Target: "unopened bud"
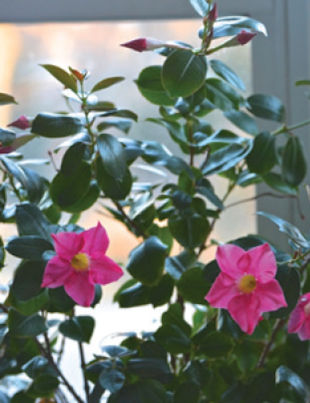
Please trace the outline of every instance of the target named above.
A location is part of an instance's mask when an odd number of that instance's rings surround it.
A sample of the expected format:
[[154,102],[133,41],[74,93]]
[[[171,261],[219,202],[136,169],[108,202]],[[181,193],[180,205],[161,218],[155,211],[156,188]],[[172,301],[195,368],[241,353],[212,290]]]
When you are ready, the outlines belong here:
[[244,30],[242,30],[236,37],[237,40],[240,45],[244,45],[251,41],[257,34],[257,33],[252,32]]
[[134,50],[140,52],[152,50],[166,46],[165,42],[152,38],[138,38],[122,44],[120,46],[126,47]]
[[30,127],[30,123],[26,116],[23,115],[18,118],[18,119],[7,125],[9,127],[14,127],[25,130],[26,129]]
[[209,14],[209,20],[214,22],[218,17],[218,13],[217,4],[215,3],[212,9]]

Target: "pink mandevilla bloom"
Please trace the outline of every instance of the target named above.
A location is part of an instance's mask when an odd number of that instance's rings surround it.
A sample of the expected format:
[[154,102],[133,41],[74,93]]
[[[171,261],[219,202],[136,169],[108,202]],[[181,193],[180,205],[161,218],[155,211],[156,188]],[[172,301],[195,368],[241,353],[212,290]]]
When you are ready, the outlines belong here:
[[269,245],[267,243],[246,251],[239,247],[231,244],[221,246],[217,249],[216,258],[221,271],[205,298],[213,307],[227,309],[232,317],[244,332],[252,334],[254,330],[261,318],[262,313],[277,310],[282,307],[287,306],[283,292],[278,282],[274,279],[277,269],[275,257]]
[[237,36],[236,38],[240,45],[244,45],[251,41],[257,34],[258,33],[249,32],[251,31],[242,30]]
[[120,46],[126,47],[134,50],[140,52],[157,49],[165,46],[165,42],[152,38],[139,38],[123,43]]
[[45,270],[41,287],[55,288],[63,285],[67,294],[78,304],[84,306],[90,306],[94,299],[95,293],[95,284],[100,284],[104,285],[116,281],[123,275],[123,271],[115,262],[105,255],[109,242],[107,234],[102,225],[98,222],[97,226],[81,233],[69,232],[63,232],[56,234],[52,234],[53,237],[56,254],[48,263]]
[[289,319],[288,326],[288,333],[297,333],[301,341],[305,340],[310,339],[310,293],[306,293],[300,297],[296,307],[292,312]]

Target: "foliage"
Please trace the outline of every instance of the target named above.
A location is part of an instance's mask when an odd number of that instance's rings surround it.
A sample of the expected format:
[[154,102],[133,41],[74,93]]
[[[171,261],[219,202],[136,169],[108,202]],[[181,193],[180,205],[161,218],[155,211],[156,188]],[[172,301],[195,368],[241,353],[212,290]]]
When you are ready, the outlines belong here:
[[[138,118],[136,112],[117,108],[113,103],[92,95],[122,82],[122,77],[103,78],[90,89],[87,85],[88,72],[71,68],[67,71],[51,64],[41,66],[65,88],[64,96],[79,106],[73,113],[39,113],[25,125],[25,116],[19,123],[13,122],[10,129],[0,129],[0,167],[2,178],[0,189],[0,222],[15,224],[18,235],[0,244],[0,266],[6,263],[5,252],[20,259],[8,288],[7,298],[0,306],[0,378],[18,386],[13,396],[0,390],[0,402],[56,401],[99,402],[104,393],[110,403],[188,403],[308,402],[310,398],[309,342],[287,332],[286,324],[301,295],[310,292],[310,238],[292,224],[267,212],[260,212],[288,236],[291,253],[277,249],[277,240],[270,240],[277,267],[276,281],[283,291],[288,306],[265,314],[251,336],[243,333],[226,309],[215,309],[205,299],[222,268],[216,260],[206,261],[203,252],[220,241],[212,239],[214,226],[227,208],[227,199],[235,189],[265,183],[277,196],[297,198],[307,170],[303,146],[294,130],[310,122],[287,126],[284,104],[272,95],[254,94],[246,98],[244,82],[230,67],[215,58],[217,50],[243,44],[244,35],[267,34],[262,23],[247,17],[217,17],[216,6],[207,0],[190,0],[191,5],[204,19],[199,34],[201,45],[198,49],[179,41],[155,44],[150,40],[141,41],[162,55],[162,64],[147,67],[137,75],[136,87],[146,101],[159,106],[159,115],[148,119],[152,124],[162,126],[181,150],[182,157],[175,156],[162,144],[154,140],[134,140],[128,134]],[[136,236],[139,243],[123,265],[130,278],[119,289],[114,298],[120,309],[148,305],[164,307],[160,325],[154,332],[141,334],[133,333],[123,338],[121,344],[103,346],[100,355],[94,355],[91,361],[85,361],[83,345],[90,342],[95,324],[92,315],[75,315],[76,300],[71,299],[61,281],[56,288],[41,287],[45,269],[55,257],[55,241],[61,233],[80,234],[76,239],[82,239],[83,229],[78,224],[81,213],[98,205]],[[65,149],[61,163],[50,180],[30,168],[18,149],[23,143],[38,137],[60,139],[56,150]],[[62,373],[60,362],[66,337],[78,343],[84,380],[85,398],[75,391],[74,382]],[[143,185],[134,171],[135,161],[161,175],[168,172],[165,183]],[[258,235],[251,235],[229,242],[247,251],[267,242]],[[224,118],[235,126],[237,130],[213,129],[207,115],[218,110]],[[81,245],[70,261],[79,256],[72,270],[87,269],[87,258]],[[228,183],[225,195],[218,195],[209,179],[221,176]],[[281,125],[274,131],[260,130],[258,117]],[[97,283],[89,312],[102,298],[101,288]],[[14,97],[0,92],[0,105],[16,104]],[[195,310],[192,321],[186,321],[185,314],[191,305]],[[99,258],[96,251],[91,254],[93,268]],[[110,133],[110,128],[117,129],[124,138]],[[179,244],[179,253],[172,252],[173,243]],[[214,39],[226,37],[219,45]],[[310,84],[306,79],[297,84]]]

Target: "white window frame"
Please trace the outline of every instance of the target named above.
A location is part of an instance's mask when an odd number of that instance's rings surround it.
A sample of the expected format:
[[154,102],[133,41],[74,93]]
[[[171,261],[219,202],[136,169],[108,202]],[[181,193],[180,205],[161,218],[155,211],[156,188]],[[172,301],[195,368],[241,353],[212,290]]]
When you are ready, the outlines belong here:
[[[294,83],[297,79],[310,78],[310,58],[308,54],[310,35],[309,29],[310,4],[309,0],[218,0],[220,15],[248,15],[266,24],[269,34],[267,39],[261,36],[252,42],[253,80],[253,92],[274,94],[280,97],[287,107],[287,123],[292,124],[305,119],[309,114],[309,106],[301,88],[295,88]],[[16,22],[29,23],[51,21],[131,20],[187,18],[196,17],[187,0],[49,0],[1,0],[0,9],[0,22]],[[305,231],[310,232],[306,224],[310,222],[310,215],[309,202],[304,191],[301,198],[301,206],[306,217],[304,221],[300,221],[296,200],[281,200],[266,198],[258,199],[256,209],[271,212],[299,225]],[[275,240],[283,247],[287,246],[286,238],[281,236],[275,226],[263,218],[258,218],[258,231],[271,240]],[[307,133],[309,129],[305,128],[299,132],[306,150],[310,150],[310,137]],[[258,185],[257,194],[266,191],[265,185]],[[262,122],[264,128],[268,129],[273,126]],[[310,174],[305,181],[310,184]]]

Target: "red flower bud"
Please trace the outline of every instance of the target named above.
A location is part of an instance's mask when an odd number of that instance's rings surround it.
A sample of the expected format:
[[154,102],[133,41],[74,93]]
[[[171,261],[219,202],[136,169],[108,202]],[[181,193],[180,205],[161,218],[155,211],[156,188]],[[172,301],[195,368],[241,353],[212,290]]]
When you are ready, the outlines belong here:
[[86,74],[70,67],[69,68],[69,69],[72,74],[77,80],[82,81],[85,79]]
[[16,150],[11,146],[1,146],[0,144],[0,154],[7,154],[12,152]]
[[211,21],[215,21],[218,17],[218,13],[217,4],[215,3],[212,9],[209,14],[209,20]]
[[244,45],[251,41],[257,34],[258,33],[249,32],[251,31],[242,30],[237,36],[236,38],[240,45]]
[[21,129],[26,129],[30,127],[30,125],[29,121],[26,116],[23,115],[18,118],[18,119],[7,125],[9,127],[15,127]]
[[122,43],[120,46],[126,47],[134,50],[140,52],[152,50],[166,46],[165,42],[152,38],[138,38],[125,43]]

